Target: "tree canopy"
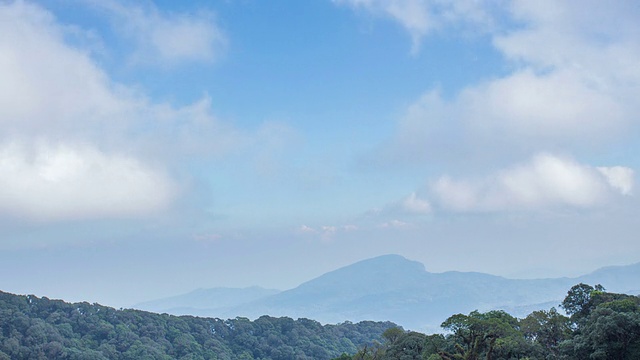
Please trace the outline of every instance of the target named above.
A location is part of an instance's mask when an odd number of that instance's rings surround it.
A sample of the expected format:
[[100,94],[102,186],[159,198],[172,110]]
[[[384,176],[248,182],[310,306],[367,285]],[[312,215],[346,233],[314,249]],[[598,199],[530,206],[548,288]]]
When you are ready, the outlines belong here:
[[119,360],[140,359],[241,359],[280,360],[297,359],[382,360],[548,360],[552,359],[579,360],[589,359],[608,360],[640,359],[640,297],[606,292],[603,287],[578,284],[570,289],[561,305],[568,317],[555,309],[534,311],[522,320],[500,310],[452,315],[441,324],[445,333],[428,335],[413,331],[407,331],[390,322],[347,322],[336,325],[323,325],[313,320],[263,316],[253,321],[240,317],[233,319],[205,318],[160,314],[128,309],[117,309],[89,303],[68,303],[43,297],[16,295],[0,292],[0,360],[11,359],[115,359]]
[[252,321],[246,318],[224,319],[158,314],[128,309],[118,310],[96,304],[82,303],[72,304],[43,297],[14,295],[0,292],[0,359],[67,359],[80,360],[123,359],[230,359],[330,359],[344,353],[355,353],[360,347],[382,341],[381,334],[387,329],[397,327],[391,322],[376,322],[344,323],[336,325],[322,325],[314,320],[264,316]]
[[442,323],[445,334],[427,335],[395,329],[385,331],[385,342],[374,348],[364,348],[353,356],[343,355],[340,360],[370,359],[391,360],[399,359],[444,360],[549,360],[554,359],[577,360],[593,359],[606,360],[624,360],[640,359],[640,297],[622,294],[609,293],[600,285],[577,284],[570,289],[561,305],[568,316],[563,315],[555,309],[534,311],[523,319],[518,319],[500,310],[485,312],[474,311],[468,314],[454,314]]

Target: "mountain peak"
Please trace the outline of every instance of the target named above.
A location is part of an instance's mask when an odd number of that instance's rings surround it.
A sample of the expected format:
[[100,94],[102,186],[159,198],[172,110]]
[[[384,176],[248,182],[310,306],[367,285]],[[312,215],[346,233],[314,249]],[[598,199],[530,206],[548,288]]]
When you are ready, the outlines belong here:
[[428,274],[425,270],[424,265],[420,262],[409,260],[399,255],[391,254],[363,260],[327,273],[317,278],[300,285],[297,289],[302,290],[309,290],[322,292],[329,288],[341,291],[359,289],[374,289],[379,288],[380,284],[393,284],[394,287],[403,287],[406,285],[411,284]]
[[[440,273],[428,273],[420,262],[409,260],[399,255],[392,254],[366,259],[324,274],[295,288],[270,295],[256,296],[253,301],[246,297],[234,303],[230,300],[223,305],[224,293],[231,292],[228,288],[218,293],[212,289],[210,298],[195,297],[200,294],[187,294],[186,299],[180,297],[168,300],[181,300],[182,304],[172,304],[182,313],[187,313],[230,318],[241,316],[256,318],[263,315],[312,318],[325,323],[336,323],[344,321],[377,320],[389,320],[411,329],[438,329],[439,324],[452,314],[499,309],[507,310],[516,316],[525,316],[533,310],[546,309],[561,302],[569,288],[579,282],[594,284],[600,283],[609,291],[636,294],[640,293],[640,264],[603,268],[591,274],[576,278],[539,279],[517,280],[482,273],[452,271]],[[237,289],[243,294],[258,288]]]
[[364,268],[373,271],[380,272],[378,271],[393,272],[413,272],[422,273],[426,272],[424,265],[418,261],[410,260],[400,255],[394,254],[387,254],[368,259],[363,260],[336,270],[337,271],[348,269],[353,269]]

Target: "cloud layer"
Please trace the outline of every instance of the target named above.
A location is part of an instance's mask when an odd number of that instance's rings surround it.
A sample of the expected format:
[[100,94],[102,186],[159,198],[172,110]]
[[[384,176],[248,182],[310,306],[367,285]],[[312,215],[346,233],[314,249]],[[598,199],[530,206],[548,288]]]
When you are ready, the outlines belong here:
[[479,179],[466,179],[458,180],[444,175],[431,185],[430,189],[440,208],[447,211],[464,212],[541,210],[552,208],[588,208],[604,204],[618,196],[631,194],[634,180],[632,170],[624,167],[592,167],[580,164],[570,159],[548,154],[538,154],[526,163],[510,167]]
[[459,161],[468,157],[501,158],[497,151],[508,147],[513,156],[527,156],[540,151],[562,151],[571,153],[624,140],[626,135],[640,130],[637,116],[640,106],[635,98],[640,90],[640,71],[635,60],[640,57],[640,48],[637,39],[640,34],[640,26],[637,20],[640,10],[629,1],[606,5],[596,1],[584,3],[545,1],[505,1],[501,6],[483,1],[448,2],[424,0],[345,0],[336,2],[369,13],[386,16],[401,24],[418,44],[435,29],[450,30],[459,35],[459,27],[469,27],[489,38],[508,65],[507,72],[467,86],[446,97],[431,84],[425,84],[426,91],[407,107],[405,116],[399,121],[398,131],[383,157],[393,162],[406,162],[408,158],[421,163],[454,157]]
[[[0,4],[0,76],[0,185],[0,211],[9,216],[48,221],[66,219],[139,216],[153,214],[168,208],[179,191],[179,181],[169,175],[174,160],[192,154],[215,156],[248,142],[248,136],[218,121],[210,114],[210,103],[207,98],[182,108],[151,102],[138,90],[113,82],[86,52],[65,42],[66,30],[50,13],[36,5],[18,1]],[[136,19],[149,27],[137,32],[140,36],[156,36],[160,30],[171,33],[177,45],[184,35],[191,41],[199,36],[198,29],[214,26],[202,19],[192,22],[179,17],[174,19],[151,12],[152,19]],[[156,48],[150,54],[171,60],[206,59],[210,57],[212,39],[205,30],[203,43],[189,43],[187,48]],[[142,12],[134,7],[126,10],[140,17]],[[173,46],[172,42],[156,39],[165,46]],[[184,24],[192,24],[196,28],[187,27],[181,30]],[[203,53],[192,53],[191,48],[197,49]],[[154,34],[143,34],[147,30]]]
[[[404,27],[416,43],[433,31],[473,24],[483,34],[487,36],[509,66],[506,73],[471,84],[445,97],[437,87],[428,89],[406,108],[393,138],[375,158],[392,163],[405,163],[427,169],[430,183],[427,200],[434,210],[454,212],[541,210],[566,207],[586,209],[604,205],[632,194],[634,170],[624,166],[597,166],[579,163],[570,157],[553,154],[578,154],[618,146],[640,129],[637,115],[640,108],[635,98],[640,90],[640,71],[634,59],[640,58],[638,42],[640,9],[629,2],[603,4],[596,1],[581,3],[546,1],[507,1],[502,11],[484,1],[454,3],[428,0],[400,1],[366,0],[338,1],[338,3],[392,18]],[[456,177],[434,174],[434,164],[456,173]],[[504,168],[481,178],[473,174],[484,168]],[[397,8],[405,9],[412,17],[398,15]]]
[[170,178],[161,171],[149,167],[138,160],[124,155],[104,154],[90,145],[74,147],[62,144],[56,145],[40,143],[33,147],[26,147],[16,143],[10,143],[0,148],[0,212],[16,217],[28,220],[47,221],[94,218],[127,217],[144,215],[165,209],[172,201],[176,191]]
[[374,15],[389,18],[397,22],[410,34],[412,42],[411,52],[416,55],[420,49],[421,42],[425,36],[434,31],[438,31],[450,26],[458,27],[465,26],[473,27],[474,31],[491,28],[493,20],[487,11],[488,2],[471,0],[447,1],[417,0],[333,0],[336,4],[349,6],[357,10],[362,10]]
[[162,65],[174,65],[184,62],[211,62],[216,60],[225,52],[228,42],[224,32],[218,27],[213,14],[207,11],[200,11],[192,13],[163,13],[151,3],[141,4],[124,3],[116,0],[89,1],[89,3],[99,9],[107,11],[114,27],[120,35],[132,42],[135,48],[130,59],[135,63]]

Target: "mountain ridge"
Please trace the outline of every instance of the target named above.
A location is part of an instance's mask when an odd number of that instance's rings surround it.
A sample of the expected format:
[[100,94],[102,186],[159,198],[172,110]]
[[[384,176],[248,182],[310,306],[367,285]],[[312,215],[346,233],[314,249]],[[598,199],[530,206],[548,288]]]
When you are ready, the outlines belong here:
[[640,263],[624,266],[608,266],[575,278],[567,277],[539,279],[514,279],[478,272],[449,271],[440,273],[429,272],[422,263],[407,259],[399,255],[390,254],[363,260],[334,270],[302,283],[294,288],[230,305],[205,308],[192,307],[180,309],[190,315],[229,317],[241,316],[256,318],[263,315],[313,318],[323,323],[337,323],[345,321],[378,320],[392,321],[410,329],[429,331],[437,331],[441,322],[452,314],[469,312],[475,310],[511,309],[515,316],[523,316],[536,309],[548,309],[550,304],[559,304],[570,287],[580,282],[595,284],[602,283],[608,290],[626,292],[640,289]]

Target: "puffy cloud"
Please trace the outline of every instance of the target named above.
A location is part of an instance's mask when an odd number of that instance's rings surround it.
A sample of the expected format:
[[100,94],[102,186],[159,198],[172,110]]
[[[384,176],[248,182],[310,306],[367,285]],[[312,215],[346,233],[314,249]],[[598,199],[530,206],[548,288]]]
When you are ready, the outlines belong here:
[[610,134],[636,120],[635,114],[640,110],[634,98],[640,88],[640,70],[632,59],[640,57],[640,46],[637,41],[640,30],[637,18],[640,14],[638,7],[629,2],[620,2],[611,7],[596,1],[581,3],[542,1],[518,1],[511,4],[512,17],[527,24],[494,37],[494,45],[509,59],[525,64],[526,68],[509,76],[473,90],[474,94],[470,96],[475,104],[485,103],[485,106],[473,106],[482,110],[479,117],[487,116],[529,134],[540,132],[551,136],[580,134],[584,137],[592,137],[599,133]]
[[65,42],[66,28],[59,25],[51,14],[37,5],[17,1],[0,4],[0,93],[0,129],[1,171],[0,210],[6,215],[27,219],[50,220],[140,216],[155,213],[170,206],[179,186],[168,170],[187,154],[210,155],[220,154],[251,142],[252,135],[241,132],[216,120],[211,114],[209,98],[181,108],[151,102],[140,92],[113,82],[85,51]]
[[458,107],[464,111],[463,116],[468,128],[488,136],[492,133],[509,134],[515,139],[530,138],[555,141],[567,139],[571,140],[588,138],[618,131],[625,121],[629,120],[629,106],[625,107],[624,99],[617,98],[615,94],[591,84],[577,73],[569,69],[558,70],[547,74],[536,74],[530,69],[525,69],[507,77],[467,89],[457,100]]
[[612,4],[605,4],[596,0],[589,0],[578,3],[573,2],[537,1],[513,1],[510,7],[511,17],[525,25],[494,36],[495,46],[511,59],[528,63],[542,69],[551,67],[564,68],[573,68],[584,73],[592,82],[597,83],[602,79],[611,78],[623,83],[630,79],[637,81],[640,75],[640,71],[633,60],[640,50],[637,40],[640,30],[637,20],[640,11],[635,3],[625,1]]
[[[509,3],[506,20],[495,26],[500,31],[490,32],[495,47],[504,57],[513,70],[505,75],[470,85],[445,99],[436,88],[428,90],[407,108],[405,116],[401,118],[396,136],[382,157],[396,163],[410,158],[414,161],[435,160],[447,156],[467,160],[469,156],[500,158],[498,152],[508,146],[511,153],[520,156],[545,149],[560,149],[570,152],[619,141],[638,130],[637,114],[640,110],[636,97],[640,89],[640,71],[634,59],[640,58],[640,46],[636,40],[640,34],[640,9],[629,2],[606,4],[591,1],[588,6],[582,3],[543,1],[515,1]],[[488,13],[495,13],[487,3],[477,2]],[[514,27],[510,21],[516,21],[520,26]]]
[[588,208],[604,204],[615,196],[629,195],[633,181],[633,170],[622,167],[593,167],[580,164],[570,159],[547,154],[540,154],[533,157],[529,163],[513,166],[481,179],[455,180],[446,176],[440,178],[431,185],[431,192],[441,208],[451,211],[494,211],[517,210],[537,210],[556,207],[565,207]]
[[49,136],[72,132],[81,133],[100,122],[110,121],[112,127],[117,127],[116,122],[124,120],[122,115],[136,105],[129,96],[121,93],[127,90],[112,85],[105,74],[97,68],[86,54],[79,50],[66,45],[61,27],[57,26],[52,15],[36,6],[23,2],[15,2],[11,4],[0,4],[0,31],[3,35],[0,39],[0,72],[2,80],[0,84],[0,122],[3,136],[32,135],[46,131]]
[[209,12],[201,11],[193,14],[179,13],[164,13],[160,11],[152,4],[143,5],[126,3],[116,0],[99,1],[90,1],[94,6],[108,11],[116,29],[124,36],[134,41],[137,48],[133,56],[133,62],[148,63],[173,64],[186,61],[211,62],[218,58],[225,50],[227,46],[227,40],[222,30],[217,26],[214,16]]
[[56,145],[41,143],[33,148],[12,142],[0,148],[0,211],[18,217],[34,220],[43,221],[105,217],[125,217],[145,215],[162,210],[169,205],[177,190],[166,174],[125,155],[107,155],[89,145],[73,147],[62,144]]

